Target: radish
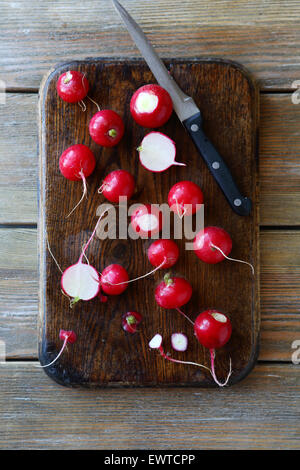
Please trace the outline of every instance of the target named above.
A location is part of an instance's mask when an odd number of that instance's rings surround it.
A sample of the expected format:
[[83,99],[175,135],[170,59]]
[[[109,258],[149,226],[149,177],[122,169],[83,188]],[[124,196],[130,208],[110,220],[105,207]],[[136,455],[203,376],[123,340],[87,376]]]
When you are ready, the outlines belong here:
[[119,202],[119,197],[127,197],[125,198],[130,199],[134,192],[135,186],[135,182],[133,177],[128,171],[124,170],[115,170],[108,174],[104,179],[102,184],[98,190],[98,193],[102,193],[106,199],[113,203]]
[[78,181],[82,180],[83,186],[83,193],[81,198],[75,206],[68,215],[69,216],[80,204],[86,195],[87,191],[86,178],[91,175],[95,168],[96,162],[93,152],[86,146],[82,144],[77,144],[72,146],[71,146],[64,151],[60,157],[59,162],[59,167],[62,174],[66,178],[72,181]]
[[189,282],[183,278],[179,277],[172,277],[168,274],[166,274],[163,281],[156,287],[155,292],[155,299],[159,306],[168,309],[173,309],[181,307],[189,301],[192,295],[192,288]]
[[141,87],[135,92],[131,99],[130,106],[130,110],[133,118],[138,124],[144,127],[154,128],[159,127],[166,123],[172,114],[173,108],[173,104],[169,93],[162,87],[156,84],[149,84]]
[[124,331],[128,332],[132,334],[136,332],[137,331],[137,327],[141,321],[143,316],[139,313],[134,311],[129,311],[122,316],[122,326],[124,330]]
[[173,333],[171,337],[171,342],[173,349],[177,351],[182,352],[186,351],[188,346],[188,340],[187,336],[181,333]]
[[179,249],[177,245],[173,240],[165,239],[160,239],[153,242],[148,249],[148,256],[150,263],[154,266],[159,266],[159,265],[163,268],[169,268],[174,265],[177,261],[179,257]]
[[121,265],[117,264],[111,264],[104,269],[101,274],[101,288],[104,293],[110,295],[118,295],[122,293],[126,290],[128,283],[129,278],[126,270]]
[[104,147],[112,147],[118,144],[123,136],[125,130],[123,121],[119,114],[111,110],[106,109],[97,112],[90,121],[89,126],[89,132],[92,139],[98,144]]
[[145,205],[141,205],[135,209],[131,217],[131,225],[134,231],[139,234],[141,238],[146,238],[151,237],[161,231],[163,224],[163,219],[162,212],[154,205],[147,204]]
[[53,361],[52,361],[48,364],[40,366],[44,368],[47,367],[48,367],[54,364],[61,355],[63,352],[67,344],[73,344],[76,342],[77,338],[76,334],[72,331],[70,331],[60,330],[59,334],[59,338],[63,341],[63,344],[61,349]]
[[73,71],[69,70],[59,76],[56,86],[57,91],[60,97],[65,101],[70,103],[74,103],[82,101],[86,96],[88,92],[89,88],[89,83],[83,74],[77,71]]
[[231,261],[239,262],[250,266],[254,276],[254,267],[250,263],[241,260],[228,257],[228,255],[231,251],[232,247],[232,241],[230,235],[223,229],[219,227],[212,227],[207,227],[202,230],[198,232],[194,240],[194,250],[197,256],[203,261],[210,264],[215,264],[224,260],[225,258]]
[[168,203],[172,211],[176,213],[181,217],[185,215],[191,215],[195,213],[200,209],[200,205],[203,204],[203,195],[202,191],[198,185],[190,181],[181,181],[172,186],[169,192],[168,197]]
[[139,155],[140,162],[144,168],[150,171],[155,172],[162,172],[174,165],[186,166],[186,164],[177,162],[175,160],[176,153],[176,149],[175,142],[165,135],[159,132],[151,132],[143,138],[141,145],[137,148]]
[[71,299],[70,304],[71,307],[80,300],[87,301],[92,299],[98,295],[100,291],[100,276],[97,270],[89,264],[84,264],[83,261],[87,249],[92,240],[93,239],[99,224],[103,216],[108,209],[106,209],[100,216],[94,229],[89,239],[82,250],[81,254],[77,263],[69,267],[62,273],[61,284],[62,292],[68,296]]

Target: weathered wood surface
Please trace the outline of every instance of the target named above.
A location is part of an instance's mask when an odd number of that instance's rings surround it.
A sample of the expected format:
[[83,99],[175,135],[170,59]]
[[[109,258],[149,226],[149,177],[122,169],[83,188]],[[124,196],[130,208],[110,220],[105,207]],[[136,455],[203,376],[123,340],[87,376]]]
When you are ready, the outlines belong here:
[[[107,303],[101,303],[99,298],[80,303],[70,311],[69,300],[61,294],[60,283],[61,275],[48,251],[46,239],[63,269],[75,263],[96,222],[99,205],[107,201],[96,193],[105,175],[118,168],[126,169],[133,175],[136,183],[136,193],[128,204],[164,204],[168,199],[169,189],[179,180],[191,180],[202,187],[205,200],[205,225],[221,225],[232,235],[234,257],[250,260],[257,274],[253,277],[248,267],[239,263],[209,265],[196,260],[193,252],[185,247],[187,240],[184,235],[176,240],[180,250],[179,260],[170,271],[173,276],[183,276],[192,284],[193,296],[183,311],[195,318],[196,313],[210,306],[229,313],[233,331],[230,341],[218,352],[217,373],[224,378],[228,373],[228,360],[230,356],[234,365],[230,383],[241,380],[252,368],[256,360],[260,318],[259,303],[259,286],[257,180],[258,158],[257,154],[258,96],[256,85],[245,71],[234,64],[221,61],[172,61],[167,65],[176,82],[184,84],[184,91],[200,103],[205,132],[230,166],[234,178],[238,180],[242,192],[252,200],[251,216],[242,217],[233,212],[179,120],[174,116],[159,130],[173,138],[176,143],[177,160],[186,162],[186,167],[174,166],[163,173],[152,173],[142,167],[133,151],[143,139],[146,130],[134,122],[129,113],[129,104],[132,94],[141,84],[153,83],[154,77],[143,61],[93,60],[79,63],[68,63],[52,72],[41,89],[40,104],[41,113],[40,194],[40,341],[39,356],[43,364],[52,362],[60,343],[58,332],[60,328],[77,331],[79,339],[62,359],[45,371],[58,382],[73,386],[138,385],[197,385],[211,386],[213,380],[199,369],[168,363],[148,347],[149,340],[158,332],[163,332],[165,348],[170,348],[169,339],[174,331],[185,331],[190,340],[188,352],[180,357],[208,366],[210,362],[208,352],[195,340],[192,328],[178,312],[159,308],[154,297],[154,290],[165,274],[159,271],[149,278],[130,285],[122,295],[117,297],[110,296]],[[79,68],[88,77],[90,85],[89,95],[104,108],[116,109],[124,119],[126,129],[124,137],[116,148],[103,148],[93,142],[88,132],[88,122],[95,111],[93,104],[84,114],[78,106],[63,102],[57,95],[56,84],[61,72]],[[145,252],[151,241],[139,238],[122,240],[117,237],[105,241],[93,240],[86,255],[99,272],[112,263],[119,263],[128,270],[130,279],[142,276],[149,271],[149,262]],[[96,155],[97,167],[88,180],[90,196],[70,218],[65,218],[81,197],[82,185],[64,179],[58,168],[59,155],[73,143],[86,143]],[[128,337],[121,328],[121,315],[129,310],[135,310],[143,314],[143,323],[138,334]],[[174,237],[174,225],[171,221],[170,232]],[[166,225],[170,223],[164,215]]]
[[[300,132],[298,123],[300,122],[300,105],[292,105],[291,94],[261,94],[261,106],[259,148],[260,170],[260,216],[262,225],[300,225]],[[37,124],[37,94],[14,94],[8,93],[6,100],[6,106],[0,105],[2,116],[0,120],[0,223],[36,223],[37,219]]]
[[[297,0],[274,1],[246,0],[235,2],[229,2],[225,0],[205,0],[201,1],[177,0],[166,1],[160,0],[123,0],[123,4],[140,24],[162,57],[220,57],[237,61],[248,67],[257,77],[262,87],[291,88],[294,80],[299,80],[300,74],[299,54],[300,44],[300,31],[299,27],[300,5]],[[1,1],[1,16],[4,21],[1,29],[0,54],[0,78],[6,82],[7,87],[38,88],[42,76],[48,68],[58,62],[88,57],[139,56],[138,52],[111,4],[108,0],[89,0],[84,2],[77,0],[59,2],[35,0],[19,0],[17,1]]]
[[1,392],[0,397],[0,412],[2,432],[0,436],[0,448],[5,449],[160,449],[168,450],[187,449],[299,449],[300,422],[299,366],[291,365],[259,364],[243,382],[227,389],[205,390],[199,388],[162,390],[158,389],[93,390],[67,389],[59,386],[47,377],[37,363],[1,363],[0,368]]
[[[260,233],[261,243],[261,312],[262,318],[261,329],[260,360],[283,361],[291,361],[291,345],[294,340],[300,339],[300,289],[299,285],[300,269],[300,232],[282,231],[269,231]],[[37,298],[38,287],[37,272],[37,263],[36,230],[28,229],[0,229],[0,238],[1,267],[0,274],[0,340],[6,341],[8,358],[37,358],[37,315],[38,311]],[[286,250],[281,250],[284,244]]]

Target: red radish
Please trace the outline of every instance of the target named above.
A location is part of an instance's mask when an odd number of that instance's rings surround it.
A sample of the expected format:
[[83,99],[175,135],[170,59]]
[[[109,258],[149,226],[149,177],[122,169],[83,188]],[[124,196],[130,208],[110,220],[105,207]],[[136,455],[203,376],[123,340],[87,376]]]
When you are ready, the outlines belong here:
[[105,268],[101,274],[101,288],[104,293],[110,295],[118,295],[122,293],[126,290],[128,283],[129,278],[126,270],[121,265],[115,264],[111,264]]
[[139,234],[141,238],[147,238],[152,236],[160,232],[162,228],[163,224],[163,218],[162,213],[159,208],[154,205],[147,204],[137,207],[131,216],[131,225],[135,232]]
[[128,171],[124,170],[115,170],[108,174],[103,181],[103,182],[98,191],[98,193],[102,193],[110,202],[114,203],[118,203],[120,197],[125,197],[128,199],[130,199],[134,192],[135,186],[135,182],[133,177]]
[[84,99],[88,93],[89,87],[89,83],[83,74],[77,71],[72,71],[70,70],[60,75],[57,82],[56,88],[59,95],[64,101],[71,103],[75,103],[80,101]]
[[159,132],[151,132],[144,137],[141,144],[137,149],[139,153],[140,162],[144,168],[150,171],[155,172],[161,172],[166,170],[173,165],[187,166],[183,163],[175,162],[176,150],[175,142],[165,135]]
[[137,331],[137,327],[141,321],[143,316],[139,313],[134,311],[129,311],[122,316],[122,326],[125,331],[130,333],[134,333]]
[[130,108],[131,113],[135,121],[140,125],[144,127],[154,128],[159,127],[166,123],[172,114],[173,108],[173,104],[169,93],[162,87],[156,84],[149,84],[141,87],[135,92],[131,99]]
[[92,139],[98,144],[105,147],[112,147],[118,144],[123,136],[125,130],[123,121],[119,114],[111,110],[106,109],[98,112],[94,115],[90,121],[89,126],[89,132]]
[[48,364],[40,366],[43,367],[48,367],[55,363],[59,357],[60,357],[64,350],[67,344],[73,344],[76,342],[77,338],[75,332],[71,331],[60,330],[59,334],[59,338],[63,341],[63,344],[61,349],[53,361],[52,361]]
[[153,242],[148,249],[148,256],[150,263],[154,266],[159,266],[159,265],[163,268],[169,268],[174,265],[177,261],[179,257],[179,249],[177,245],[173,240],[165,239],[160,239]]
[[61,279],[61,287],[63,292],[71,299],[70,306],[72,306],[80,300],[89,301],[98,295],[100,291],[100,276],[97,270],[89,264],[84,264],[83,261],[87,249],[92,240],[93,239],[99,224],[103,216],[108,209],[106,209],[100,216],[94,229],[89,239],[83,249],[77,263],[67,268],[63,273]]
[[164,308],[169,309],[178,308],[182,306],[187,303],[190,299],[192,295],[192,288],[189,282],[183,278],[179,277],[172,277],[168,274],[166,274],[163,281],[156,287],[155,292],[155,298],[158,305]]
[[199,342],[204,346],[209,349],[215,349],[220,348],[226,344],[229,340],[232,332],[232,328],[230,320],[222,313],[214,309],[210,309],[205,311],[198,315],[196,319],[194,324],[194,328],[195,334]]
[[224,260],[225,258],[231,261],[239,262],[250,266],[253,274],[254,274],[254,267],[250,263],[241,260],[228,257],[228,255],[231,251],[232,247],[232,241],[230,235],[223,229],[219,227],[209,226],[198,232],[194,240],[194,250],[197,256],[203,261],[210,264],[215,264]]
[[171,342],[173,349],[177,351],[182,352],[186,351],[188,346],[188,340],[187,336],[181,333],[173,333],[171,337]]
[[199,207],[203,202],[203,195],[202,191],[198,185],[190,181],[181,181],[172,186],[169,192],[168,197],[168,203],[172,211],[176,213],[182,217],[185,215],[191,215],[197,212],[201,208]]
[[96,162],[93,152],[86,146],[82,144],[78,144],[71,146],[64,151],[60,157],[59,162],[59,167],[61,172],[64,177],[72,181],[78,181],[82,180],[83,186],[83,192],[82,196],[80,200],[75,206],[69,214],[70,215],[80,204],[86,195],[87,191],[86,178],[91,175],[95,168]]

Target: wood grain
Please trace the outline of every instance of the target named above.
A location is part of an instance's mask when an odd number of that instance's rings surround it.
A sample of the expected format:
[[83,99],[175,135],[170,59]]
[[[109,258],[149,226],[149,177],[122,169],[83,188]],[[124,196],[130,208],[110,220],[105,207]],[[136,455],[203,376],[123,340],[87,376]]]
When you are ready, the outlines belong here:
[[5,432],[1,433],[0,444],[1,449],[162,449],[166,450],[189,449],[299,449],[299,366],[269,364],[256,366],[252,373],[241,383],[228,389],[207,391],[198,388],[156,389],[123,389],[98,390],[66,389],[54,383],[33,363],[3,363],[0,368],[1,392],[0,396],[1,426]]
[[[104,175],[117,168],[127,169],[134,175],[139,193],[133,202],[162,204],[167,200],[169,189],[180,179],[191,180],[199,184],[205,195],[205,225],[218,224],[228,230],[233,238],[235,258],[251,260],[256,270],[256,278],[241,264],[206,265],[195,261],[194,253],[185,249],[185,239],[177,239],[182,254],[172,272],[189,280],[193,287],[193,298],[185,310],[190,315],[211,306],[230,313],[234,332],[229,343],[218,352],[220,375],[226,377],[228,370],[228,356],[232,357],[234,368],[231,383],[241,380],[253,366],[256,356],[259,323],[258,294],[258,222],[256,184],[257,161],[256,150],[258,101],[255,86],[245,71],[231,63],[206,61],[200,62],[172,61],[169,65],[170,73],[200,105],[206,132],[230,165],[234,178],[238,177],[241,191],[252,199],[253,207],[251,217],[241,217],[233,212],[177,118],[173,116],[161,130],[176,141],[177,159],[188,162],[186,167],[174,167],[162,174],[154,174],[144,169],[132,153],[145,134],[145,130],[133,122],[129,112],[129,102],[133,93],[141,84],[153,82],[153,75],[142,61],[92,61],[62,65],[49,75],[41,92],[40,229],[40,325],[40,357],[43,364],[51,362],[59,345],[58,333],[60,328],[71,329],[80,333],[79,341],[71,348],[61,361],[46,369],[47,373],[61,383],[74,386],[199,384],[209,386],[212,382],[200,370],[167,363],[149,349],[148,342],[156,332],[162,331],[166,339],[175,331],[187,331],[186,319],[157,307],[153,294],[154,288],[162,279],[162,272],[155,273],[154,280],[144,279],[128,287],[125,293],[102,304],[98,299],[81,303],[71,312],[68,299],[62,295],[59,286],[61,276],[46,247],[46,237],[64,269],[78,259],[82,245],[96,222],[95,216],[102,198],[92,196],[70,219],[65,217],[80,198],[82,185],[63,179],[57,167],[61,152],[74,142],[87,144],[95,153],[98,163],[96,171],[89,179],[89,193],[95,194]],[[88,132],[88,123],[93,111],[81,112],[79,108],[65,103],[57,96],[56,84],[59,74],[70,69],[80,69],[89,79],[91,86],[90,96],[104,108],[108,107],[121,112],[126,126],[126,136],[116,148],[105,149],[92,142]],[[91,264],[100,271],[113,262],[121,264],[129,271],[129,278],[140,276],[150,269],[145,253],[150,241],[114,239],[91,243],[88,254]],[[139,334],[128,338],[121,329],[121,314],[133,309],[143,314],[143,326]],[[185,359],[207,364],[209,360],[203,348],[192,340]]]
[[[160,0],[123,0],[123,4],[139,23],[162,57],[208,57],[230,59],[241,63],[249,68],[255,75],[264,89],[275,88],[291,89],[294,80],[299,80],[300,74],[299,56],[300,42],[299,20],[300,14],[300,3],[296,0],[275,1],[245,0],[237,2],[229,2],[225,0],[204,0],[200,2],[196,0],[172,0],[167,2]],[[38,88],[42,75],[55,63],[67,60],[82,59],[86,57],[133,56],[140,56],[114,9],[107,0],[89,0],[84,2],[77,0],[60,2],[32,0],[29,5],[27,0],[1,2],[1,13],[3,20],[0,45],[0,79],[4,80],[8,88]]]
[[[261,102],[259,150],[260,166],[260,206],[261,224],[274,226],[281,225],[300,225],[300,176],[299,165],[300,133],[298,124],[300,120],[300,105],[292,105],[290,94],[262,94],[260,98]],[[37,197],[36,193],[37,167],[37,131],[36,120],[37,94],[12,94],[7,94],[6,105],[2,107],[2,119],[0,119],[0,223],[35,223],[37,219]],[[9,159],[6,157],[9,150]]]

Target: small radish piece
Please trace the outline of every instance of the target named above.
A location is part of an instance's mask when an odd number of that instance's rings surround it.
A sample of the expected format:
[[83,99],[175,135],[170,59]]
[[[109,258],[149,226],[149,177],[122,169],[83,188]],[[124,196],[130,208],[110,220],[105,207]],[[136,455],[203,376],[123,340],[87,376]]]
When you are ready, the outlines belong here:
[[176,213],[181,217],[185,215],[191,215],[197,212],[201,208],[199,207],[203,202],[203,195],[202,191],[198,185],[190,181],[181,181],[172,186],[169,192],[168,197],[168,203],[172,211]]
[[123,136],[125,128],[123,121],[119,114],[114,111],[106,109],[98,112],[94,115],[90,121],[89,126],[89,132],[92,139],[98,144],[104,147],[112,147],[118,144]]
[[56,362],[63,352],[67,344],[73,344],[76,342],[77,338],[75,332],[71,331],[60,330],[59,334],[59,338],[63,341],[63,344],[61,349],[53,361],[52,361],[48,364],[40,366],[44,368],[50,366]]
[[179,277],[172,277],[168,274],[166,274],[163,281],[156,287],[155,292],[155,298],[158,305],[164,308],[169,309],[173,309],[178,308],[186,304],[190,299],[192,295],[192,288],[189,282],[183,278]]
[[141,87],[135,92],[131,99],[130,105],[130,109],[132,116],[137,123],[143,127],[154,128],[159,127],[166,123],[172,114],[173,108],[173,104],[169,93],[162,87],[156,84],[149,84]]
[[132,311],[125,313],[122,317],[122,326],[124,330],[124,331],[134,334],[137,330],[137,328],[142,319],[142,315],[140,313],[133,311]]
[[194,328],[195,334],[199,342],[204,346],[209,349],[215,349],[220,348],[226,344],[229,340],[232,332],[232,328],[231,323],[228,317],[214,309],[210,309],[203,312],[197,317],[194,324]]
[[118,203],[120,197],[126,197],[128,201],[133,194],[135,189],[135,181],[132,175],[128,171],[124,170],[115,170],[108,174],[104,179],[102,184],[98,190],[98,193],[102,193],[106,199],[113,203]]
[[86,195],[87,191],[86,178],[91,175],[95,168],[96,162],[93,152],[86,146],[82,144],[77,144],[68,148],[64,151],[60,157],[59,162],[59,167],[61,172],[64,177],[72,181],[78,181],[82,180],[83,190],[82,197],[69,214],[68,216],[78,207]]
[[118,264],[111,264],[105,268],[101,274],[101,288],[104,293],[108,295],[118,295],[124,292],[127,288],[129,279],[128,274],[124,267]]
[[64,101],[71,103],[75,103],[80,101],[84,99],[88,93],[89,87],[89,82],[81,72],[75,71],[70,70],[60,75],[57,82],[56,88],[59,95]]
[[148,249],[148,257],[150,262],[153,266],[157,266],[161,265],[161,268],[169,268],[174,265],[177,261],[179,257],[179,249],[177,245],[173,240],[165,239],[160,239],[153,242]]
[[139,234],[141,238],[148,238],[161,231],[163,224],[163,220],[162,213],[156,206],[148,204],[137,207],[131,216],[131,225],[135,232]]
[[246,264],[251,268],[253,276],[255,273],[254,268],[252,264],[242,260],[232,258],[228,256],[231,251],[232,247],[232,241],[230,235],[223,229],[219,227],[207,227],[202,230],[198,232],[194,240],[194,250],[197,256],[203,261],[210,264],[215,264],[222,261],[226,258],[228,260],[241,263]]
[[144,168],[150,171],[155,172],[161,172],[166,170],[173,165],[187,166],[183,163],[175,162],[176,151],[176,147],[174,141],[167,136],[159,132],[151,132],[145,136],[141,144],[138,148],[140,162]]
[[187,336],[181,333],[173,333],[171,336],[171,343],[174,350],[182,352],[186,351],[188,346],[188,340]]

